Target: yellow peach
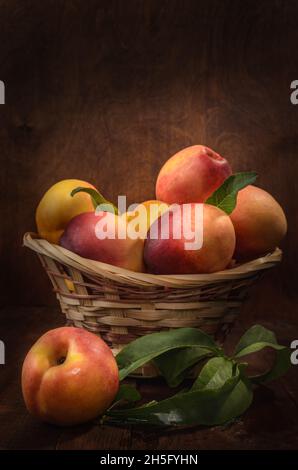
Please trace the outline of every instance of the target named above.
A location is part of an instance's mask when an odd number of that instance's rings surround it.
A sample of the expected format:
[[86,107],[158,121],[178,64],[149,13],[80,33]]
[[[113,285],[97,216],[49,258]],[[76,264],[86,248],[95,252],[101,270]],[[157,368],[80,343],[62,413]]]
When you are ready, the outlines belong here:
[[68,222],[74,217],[82,213],[94,210],[92,200],[88,194],[81,192],[72,197],[71,194],[72,190],[80,186],[95,189],[94,186],[87,182],[75,179],[67,179],[54,184],[43,196],[36,210],[36,222],[38,233],[40,237],[47,240],[52,243],[57,244]]
[[122,215],[123,219],[126,220],[129,230],[134,230],[137,234],[138,232],[141,239],[145,239],[147,235],[148,230],[155,220],[159,217],[169,209],[169,205],[161,201],[157,200],[146,200],[138,205],[133,211],[128,211]]
[[235,255],[236,259],[253,259],[272,251],[277,247],[287,231],[287,221],[283,210],[279,204],[269,193],[263,189],[250,185],[238,192],[236,207],[230,216],[233,223],[236,235],[236,244]]

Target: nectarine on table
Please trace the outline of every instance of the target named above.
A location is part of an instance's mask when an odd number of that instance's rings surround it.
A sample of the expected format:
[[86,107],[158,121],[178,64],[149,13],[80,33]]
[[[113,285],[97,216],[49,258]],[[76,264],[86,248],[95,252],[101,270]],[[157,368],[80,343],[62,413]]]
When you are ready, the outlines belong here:
[[75,179],[67,179],[54,184],[43,196],[36,210],[36,222],[38,233],[40,237],[47,240],[52,243],[57,244],[68,222],[74,217],[84,212],[88,212],[93,210],[93,206],[92,201],[89,195],[85,193],[78,193],[74,198],[71,195],[72,190],[79,186],[96,189],[93,186],[87,182]]
[[[153,223],[145,241],[144,254],[145,263],[149,272],[156,274],[184,274],[211,273],[225,269],[231,261],[235,246],[235,232],[230,217],[220,209],[214,206],[203,204],[203,217],[200,223],[202,225],[195,224],[195,208],[200,204],[191,204],[191,214],[190,218],[184,217],[182,206],[176,205],[158,219]],[[191,228],[193,233],[201,231],[203,236],[202,242],[202,246],[195,249],[186,249],[186,245],[191,240],[184,236],[184,227],[187,221],[191,221]],[[182,229],[180,238],[175,238],[174,231],[174,227],[180,224]],[[167,231],[163,228],[168,224],[169,217],[169,235],[166,239],[163,234]]]
[[232,173],[231,168],[227,160],[206,146],[200,145],[195,145],[186,148],[173,155],[163,166],[160,171],[156,183],[156,196],[158,200],[163,201],[169,204],[177,203],[179,204],[197,202],[204,202],[223,182]]
[[73,218],[66,227],[60,241],[61,246],[81,256],[88,259],[99,261],[138,272],[142,272],[144,268],[143,257],[143,241],[139,238],[133,238],[124,220],[111,212],[100,211],[96,214],[94,211],[81,214]]
[[287,230],[287,221],[283,210],[279,204],[269,193],[263,189],[250,185],[238,192],[236,207],[230,216],[233,223],[236,235],[236,239],[235,258],[241,260],[254,259],[274,250],[285,235]]
[[27,410],[42,421],[58,425],[71,425],[86,422],[100,416],[107,409],[114,399],[119,387],[119,380],[117,363],[111,351],[104,341],[94,334],[82,329],[71,327],[61,327],[47,332],[32,346],[25,359],[22,370],[22,390]]

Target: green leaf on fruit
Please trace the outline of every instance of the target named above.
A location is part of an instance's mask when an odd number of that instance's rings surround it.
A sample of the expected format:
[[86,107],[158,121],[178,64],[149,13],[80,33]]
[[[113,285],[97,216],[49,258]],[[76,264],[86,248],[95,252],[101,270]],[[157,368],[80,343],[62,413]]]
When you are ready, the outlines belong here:
[[214,192],[205,202],[208,204],[213,205],[221,209],[228,214],[232,213],[232,212],[236,206],[237,200],[237,196],[239,191],[249,185],[254,183],[258,176],[256,172],[239,172],[241,173],[236,173],[228,177],[220,187],[214,191]]
[[116,206],[111,202],[105,199],[103,195],[96,190],[92,188],[82,187],[78,187],[74,189],[73,189],[71,193],[72,198],[75,195],[80,192],[84,192],[90,195],[95,211],[100,205],[100,210],[104,211],[105,212],[110,212],[114,214],[118,215],[118,210]]

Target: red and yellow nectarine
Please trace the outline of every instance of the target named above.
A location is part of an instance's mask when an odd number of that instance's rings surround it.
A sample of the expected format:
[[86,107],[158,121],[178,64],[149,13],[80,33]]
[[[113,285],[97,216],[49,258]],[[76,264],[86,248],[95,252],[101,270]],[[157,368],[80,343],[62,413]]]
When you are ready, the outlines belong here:
[[112,353],[108,346],[97,336],[85,330],[72,327],[62,327],[47,332],[32,346],[25,359],[22,371],[22,389],[24,398],[28,411],[43,421],[59,425],[71,425],[86,422],[102,414],[112,402],[118,390],[119,385],[118,368]]
[[[230,262],[235,248],[235,234],[233,226],[229,216],[221,210],[214,206],[203,204],[203,227],[195,226],[195,208],[196,204],[191,204],[191,215],[188,221],[191,220],[191,229],[193,233],[202,229],[203,236],[201,248],[195,249],[186,249],[186,243],[189,243],[189,239],[186,239],[183,234],[183,226],[186,220],[183,216],[182,206],[177,206],[173,210],[172,208],[153,223],[145,241],[144,258],[149,272],[157,274],[183,274],[210,273],[225,269]],[[174,224],[181,225],[182,229],[181,237],[175,239],[174,230]],[[169,237],[163,238],[163,226],[168,223],[169,216]]]
[[175,203],[179,204],[197,202],[205,202],[208,197],[215,191],[232,172],[229,164],[227,160],[206,146],[199,145],[195,145],[186,148],[173,155],[163,166],[160,171],[156,183],[156,196],[158,200],[171,204]]
[[[66,227],[60,241],[61,246],[85,258],[103,262],[138,272],[142,272],[144,267],[143,258],[143,241],[139,238],[134,238],[130,235],[129,228],[124,220],[110,212],[105,212],[101,211],[96,214],[94,211],[81,214],[73,218]],[[103,235],[106,238],[98,238]]]

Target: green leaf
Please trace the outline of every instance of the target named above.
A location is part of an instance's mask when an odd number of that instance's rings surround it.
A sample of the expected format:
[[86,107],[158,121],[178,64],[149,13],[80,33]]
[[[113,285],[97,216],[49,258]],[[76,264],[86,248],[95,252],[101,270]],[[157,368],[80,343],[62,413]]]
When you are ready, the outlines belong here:
[[141,399],[141,396],[137,389],[131,385],[127,384],[121,384],[119,388],[118,392],[113,402],[117,402],[121,401],[130,402],[130,403],[135,402]]
[[227,358],[223,357],[216,357],[209,360],[202,369],[197,379],[192,386],[192,390],[215,389],[223,386],[228,384],[230,380],[238,380],[239,378],[240,371],[235,362]]
[[208,204],[213,205],[221,209],[228,214],[232,213],[232,212],[236,206],[237,198],[238,191],[249,185],[254,183],[257,178],[257,172],[242,172],[240,173],[236,173],[228,177],[224,182],[205,202]]
[[242,336],[235,350],[235,358],[239,358],[259,351],[267,347],[274,349],[276,352],[276,357],[274,365],[271,369],[263,374],[253,377],[254,381],[260,383],[266,383],[279,377],[285,373],[291,367],[290,354],[291,354],[290,349],[283,345],[279,345],[273,332],[260,325],[254,325]]
[[126,376],[153,359],[168,351],[180,348],[186,348],[196,346],[206,349],[217,356],[223,353],[218,347],[212,338],[205,333],[195,328],[180,328],[158,333],[155,333],[144,336],[137,339],[123,348],[116,357],[119,369],[119,374],[120,380],[123,380]]
[[253,345],[260,343],[267,343],[278,344],[275,334],[271,331],[262,326],[257,324],[248,329],[243,335],[240,339],[235,349],[235,354],[237,355],[243,350]]
[[[224,357],[222,349],[218,348],[212,338],[199,330],[191,328],[176,329],[165,332],[152,334],[136,340],[126,347],[118,354],[117,359],[120,370],[120,378],[124,378],[128,374],[150,360],[154,360],[170,385],[179,384],[191,366],[203,358],[210,355],[216,356],[206,362],[190,390],[182,390],[173,396],[159,402],[153,401],[135,408],[108,409],[104,420],[120,423],[159,425],[191,425],[198,424],[211,426],[226,423],[241,415],[251,404],[253,396],[251,382],[267,382],[283,374],[290,365],[290,352],[288,348],[278,344],[274,333],[259,325],[255,325],[247,331],[239,341],[233,358]],[[236,362],[239,358],[258,351],[268,346],[276,350],[277,355],[274,367],[270,370],[250,380],[245,374],[246,364]]]
[[74,189],[73,189],[71,193],[72,198],[75,194],[76,194],[80,192],[84,192],[90,195],[92,200],[92,201],[95,211],[99,205],[101,210],[106,212],[110,212],[114,214],[118,215],[118,210],[116,206],[111,202],[105,199],[103,195],[96,190],[92,188],[82,187],[78,187]]
[[208,349],[197,346],[192,347],[175,349],[162,354],[154,360],[154,362],[161,374],[166,380],[168,385],[171,387],[176,387],[183,381],[189,372],[190,368],[203,359],[214,354],[214,352]]
[[[248,380],[242,375],[241,370],[234,362],[224,358],[212,358],[203,368],[200,375],[201,378],[191,390],[187,392],[178,394],[165,400],[145,406],[132,409],[110,411],[106,414],[113,420],[137,424],[166,425],[192,425],[196,424],[207,425],[214,425],[223,424],[235,418],[243,413],[250,406],[252,399],[252,391]],[[221,374],[214,373],[216,365],[222,367],[225,371]],[[219,359],[215,365],[215,359]]]

